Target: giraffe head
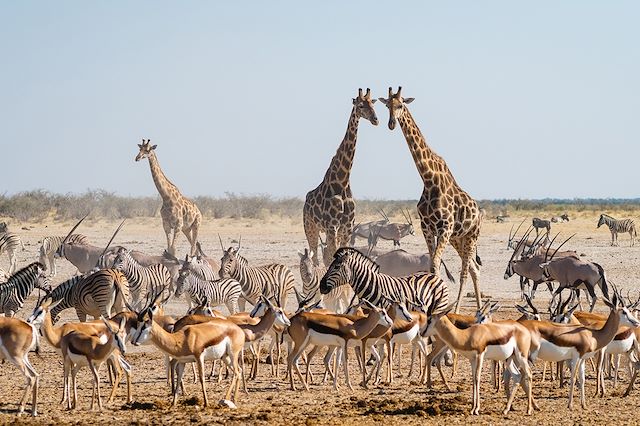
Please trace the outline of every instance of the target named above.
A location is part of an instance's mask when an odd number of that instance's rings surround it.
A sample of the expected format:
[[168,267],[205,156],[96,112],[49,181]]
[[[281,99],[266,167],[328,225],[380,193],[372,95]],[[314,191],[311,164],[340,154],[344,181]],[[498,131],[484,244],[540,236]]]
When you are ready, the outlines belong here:
[[397,93],[393,94],[392,88],[389,86],[389,94],[387,99],[383,98],[378,98],[382,103],[386,105],[389,110],[390,115],[389,118],[388,126],[390,130],[394,130],[397,118],[401,115],[406,105],[412,102],[415,98],[402,98],[401,93],[402,87],[399,87]]
[[353,98],[353,104],[357,114],[358,118],[363,118],[369,121],[372,125],[377,126],[378,122],[378,119],[373,106],[377,99],[371,99],[371,93],[369,88],[367,88],[366,92],[363,96],[363,90],[360,88],[358,92],[358,96],[355,98]]
[[150,143],[150,139],[144,140],[146,139],[142,139],[142,144],[138,144],[140,150],[135,159],[136,162],[149,157],[152,151],[156,149],[157,145],[151,145]]

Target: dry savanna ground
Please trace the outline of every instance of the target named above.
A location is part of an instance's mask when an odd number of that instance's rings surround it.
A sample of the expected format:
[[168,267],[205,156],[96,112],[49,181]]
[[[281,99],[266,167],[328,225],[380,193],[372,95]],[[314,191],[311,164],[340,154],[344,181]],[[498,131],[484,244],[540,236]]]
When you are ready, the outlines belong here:
[[[214,408],[202,409],[200,389],[191,382],[191,374],[187,373],[187,394],[175,409],[170,407],[161,354],[152,347],[131,348],[127,357],[133,367],[135,404],[125,405],[125,389],[122,385],[114,403],[99,413],[88,411],[92,380],[86,370],[79,374],[80,410],[67,412],[60,403],[62,388],[61,358],[43,341],[41,357],[31,354],[31,359],[41,378],[38,418],[15,417],[16,403],[25,382],[14,366],[4,363],[0,369],[0,422],[57,423],[218,423],[340,424],[403,423],[464,424],[471,422],[482,424],[502,424],[635,423],[640,399],[640,389],[625,399],[621,397],[628,380],[626,373],[616,389],[607,381],[608,393],[605,398],[594,398],[595,387],[593,371],[588,370],[587,382],[588,410],[581,409],[578,403],[572,412],[567,410],[567,389],[558,389],[557,383],[541,382],[541,367],[536,365],[534,393],[542,409],[529,417],[524,414],[524,401],[521,394],[512,413],[504,417],[501,413],[505,400],[502,394],[492,390],[488,365],[483,373],[481,416],[474,418],[468,416],[471,400],[468,362],[463,361],[456,377],[451,380],[454,392],[447,392],[437,380],[432,390],[416,384],[406,377],[409,362],[406,349],[402,362],[402,375],[391,385],[384,385],[365,390],[356,385],[353,393],[344,388],[338,393],[316,381],[309,392],[291,391],[282,374],[279,379],[271,378],[268,365],[260,364],[259,380],[248,382],[249,395],[240,395],[237,410]],[[221,234],[226,243],[241,236],[244,254],[253,265],[282,261],[298,273],[298,251],[304,247],[305,241],[300,220],[281,219],[266,221],[221,219],[207,220],[200,233],[204,248],[211,255],[220,256],[217,233]],[[597,217],[584,215],[578,219],[553,227],[565,236],[578,233],[566,246],[601,264],[619,288],[635,290],[640,280],[640,246],[629,247],[628,235],[621,235],[620,247],[609,247],[609,230],[595,228]],[[503,274],[510,251],[505,247],[510,225],[521,220],[512,216],[511,222],[497,224],[489,221],[484,224],[478,251],[484,263],[481,275],[482,293],[501,303],[500,318],[516,318],[514,305],[519,299],[517,279],[503,280]],[[129,220],[115,241],[119,244],[152,253],[161,253],[165,241],[159,218]],[[21,234],[27,249],[18,255],[21,266],[37,259],[38,242],[43,236],[55,234],[64,235],[73,223],[48,222],[34,224],[11,221],[12,230]],[[89,221],[77,230],[86,234],[98,245],[105,244],[118,222]],[[416,235],[403,240],[403,247],[414,253],[424,251],[423,237]],[[222,397],[227,385],[209,382],[208,389],[210,400],[215,402]],[[53,283],[58,283],[72,274],[74,269],[66,262],[59,260],[59,273]],[[169,313],[178,315],[185,311],[185,301],[171,300],[168,307]],[[459,267],[459,262],[450,247],[444,258],[455,273]],[[19,316],[25,318],[30,314],[37,296],[35,292]],[[317,378],[321,371],[321,361],[318,356],[311,367]],[[535,301],[545,308],[548,295],[544,290]],[[464,299],[464,311],[473,312],[473,298]],[[66,311],[62,321],[76,321],[74,312]],[[350,369],[354,383],[359,383],[355,362]],[[109,386],[103,369],[103,395],[108,394]],[[186,250],[186,240],[181,237],[179,248],[183,254]],[[7,259],[2,257],[0,266],[7,268]],[[452,293],[457,290],[457,284],[451,284]],[[605,311],[601,301],[596,309]]]

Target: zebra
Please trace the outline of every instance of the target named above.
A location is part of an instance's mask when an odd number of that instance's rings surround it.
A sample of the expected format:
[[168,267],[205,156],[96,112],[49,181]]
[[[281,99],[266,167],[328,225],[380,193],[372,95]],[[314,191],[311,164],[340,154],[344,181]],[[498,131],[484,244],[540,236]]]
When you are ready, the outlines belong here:
[[637,237],[637,233],[633,219],[624,219],[618,220],[606,214],[601,214],[598,222],[597,227],[598,228],[604,224],[608,226],[611,233],[612,241],[610,246],[618,246],[618,233],[629,233],[631,239],[630,246],[635,246],[635,238]]
[[[305,248],[304,252],[298,252],[300,259],[300,273],[303,285],[303,293],[301,299],[311,303],[317,296],[321,297],[319,290],[319,286],[320,280],[327,271],[327,267],[316,266],[313,260],[313,252]],[[338,313],[344,313],[351,297],[351,288],[347,285],[343,285],[333,289],[326,295],[322,298],[327,308],[333,310]]]
[[13,317],[23,306],[25,301],[35,288],[41,289],[47,292],[51,291],[51,284],[49,278],[45,275],[43,265],[38,262],[34,262],[19,270],[9,278],[8,282],[0,284],[0,313],[4,313],[6,317]]
[[9,275],[16,271],[16,253],[20,247],[23,251],[25,250],[24,245],[21,239],[17,234],[10,232],[2,232],[0,235],[0,255],[5,251],[7,252],[10,264],[8,271]]
[[551,226],[551,222],[548,220],[542,219],[535,217],[532,220],[532,225],[536,232],[536,237],[538,236],[539,230],[540,229],[546,229],[547,233],[550,233]]
[[126,277],[132,301],[134,306],[138,303],[143,292],[146,292],[161,288],[170,288],[172,280],[171,274],[168,268],[162,264],[151,265],[146,267],[139,264],[131,255],[131,250],[122,247],[117,250],[113,264],[113,268],[122,271]]
[[204,278],[193,272],[190,265],[185,263],[179,272],[175,293],[175,297],[179,298],[186,292],[188,304],[190,309],[194,305],[205,303],[209,306],[214,307],[224,304],[232,315],[239,312],[238,301],[242,294],[242,288],[239,282],[231,278],[226,278],[210,280]]
[[125,301],[129,294],[127,280],[123,272],[115,269],[104,269],[82,276],[75,276],[60,284],[48,295],[54,303],[60,301],[60,303],[51,309],[51,316],[54,323],[58,320],[59,313],[66,309],[74,308],[80,321],[85,322],[88,314],[97,319],[101,316],[108,318],[125,310]]
[[240,309],[244,311],[245,307],[245,299],[254,306],[262,295],[268,298],[274,298],[277,306],[283,307],[286,302],[288,295],[295,286],[295,280],[292,272],[287,266],[280,264],[272,264],[255,267],[249,266],[247,260],[242,256],[238,254],[240,250],[240,244],[237,249],[232,247],[228,248],[221,259],[221,264],[219,275],[222,278],[234,278],[241,284],[244,297],[239,303]]
[[[49,236],[42,239],[42,244],[39,250],[39,260],[44,266],[46,271],[48,267],[51,271],[50,276],[56,276],[57,272],[57,269],[55,261],[55,255],[64,240],[65,237],[57,236]],[[89,243],[88,237],[82,234],[71,234],[67,240],[68,244],[85,245]]]
[[320,293],[326,294],[338,286],[349,283],[360,300],[364,299],[377,306],[386,307],[390,300],[395,300],[416,306],[434,306],[433,313],[443,312],[448,307],[448,287],[438,275],[425,272],[419,272],[405,277],[394,277],[380,273],[378,265],[356,249],[344,247],[335,252],[334,259],[320,283]]

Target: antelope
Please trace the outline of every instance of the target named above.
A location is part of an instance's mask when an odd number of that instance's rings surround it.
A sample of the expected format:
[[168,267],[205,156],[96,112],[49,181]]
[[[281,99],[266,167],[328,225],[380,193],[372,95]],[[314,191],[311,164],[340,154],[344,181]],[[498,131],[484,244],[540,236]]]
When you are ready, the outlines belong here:
[[357,224],[353,229],[349,245],[354,246],[356,242],[356,237],[367,239],[369,238],[371,226],[372,227],[383,225],[389,222],[388,218],[384,215],[382,220],[373,221],[362,223]]
[[[360,319],[352,320],[343,316],[318,314],[309,312],[304,312],[294,316],[290,319],[291,323],[287,331],[293,342],[293,347],[288,356],[288,369],[291,389],[296,390],[293,377],[293,367],[295,366],[298,377],[307,391],[309,389],[307,381],[303,378],[298,365],[298,360],[303,351],[309,344],[327,346],[333,346],[342,348],[343,359],[346,382],[349,389],[353,390],[350,380],[348,369],[348,347],[350,340],[355,343],[365,337],[378,325],[388,327],[392,326],[392,321],[384,309],[376,307],[367,301],[364,302],[372,309],[368,316]],[[338,374],[336,370],[333,384],[334,390],[338,390],[337,378]]]
[[[61,343],[63,336],[72,332],[79,332],[85,335],[89,335],[102,338],[108,333],[104,323],[100,320],[86,323],[67,323],[59,327],[54,327],[52,319],[51,310],[62,301],[54,302],[50,296],[45,296],[41,302],[37,304],[32,314],[26,321],[35,326],[39,326],[42,334],[48,342],[58,353],[62,354]],[[132,402],[131,391],[131,380],[130,373],[131,369],[127,362],[123,359],[119,351],[113,351],[109,357],[114,365],[118,366],[123,368],[127,377],[127,402]],[[111,403],[115,396],[117,388],[121,378],[120,369],[116,367],[116,375],[113,385],[112,390],[107,403]],[[67,366],[65,365],[62,403],[68,400],[68,375]],[[119,324],[123,316],[120,314],[113,318],[114,323]],[[126,322],[126,331],[131,330],[133,324]]]
[[527,230],[522,238],[518,240],[516,238],[517,233],[524,221],[524,219],[518,226],[514,233],[513,230],[514,225],[511,227],[507,244],[507,248],[515,250],[520,243],[524,244],[523,253],[526,253],[530,255],[541,253],[541,250],[546,249],[551,243],[548,232],[545,232],[542,237],[529,238],[529,235],[533,230],[532,226]]
[[70,373],[73,390],[73,401],[70,395],[67,401],[67,409],[77,409],[77,393],[76,376],[78,371],[84,366],[88,366],[92,373],[94,381],[93,391],[90,408],[92,411],[94,406],[94,396],[97,395],[98,406],[101,411],[103,407],[100,390],[100,380],[98,371],[103,362],[107,360],[116,348],[123,356],[127,350],[125,345],[126,337],[126,319],[122,318],[118,328],[114,330],[108,320],[102,319],[108,333],[99,337],[76,330],[62,336],[60,342],[60,346],[63,357],[65,376],[65,380],[68,384],[68,378]]
[[152,311],[147,309],[142,315],[139,326],[133,341],[134,345],[139,345],[150,340],[164,353],[173,358],[173,362],[176,364],[177,376],[172,384],[173,406],[177,405],[178,383],[181,383],[184,370],[184,364],[188,362],[196,362],[198,373],[203,395],[205,408],[209,405],[204,378],[204,360],[209,359],[223,359],[233,372],[233,376],[225,398],[229,399],[233,391],[233,401],[237,400],[240,372],[238,361],[245,342],[245,335],[241,328],[229,321],[221,319],[213,319],[205,323],[191,325],[172,333],[167,332],[154,320]]
[[0,359],[9,361],[17,367],[25,378],[27,382],[25,390],[19,403],[18,414],[22,414],[24,411],[26,400],[30,391],[32,392],[32,403],[31,416],[37,416],[37,402],[39,386],[39,376],[29,359],[29,352],[37,350],[39,345],[39,336],[38,332],[34,326],[20,319],[5,317],[0,317]]
[[409,235],[416,235],[411,217],[410,212],[402,210],[401,211],[407,223],[391,223],[386,215],[382,212],[386,220],[386,223],[382,223],[371,225],[369,230],[368,243],[369,247],[376,247],[379,238],[386,240],[392,240],[395,246],[393,247],[400,246],[400,240]]
[[[546,260],[547,255],[537,254],[531,257],[518,258],[522,253],[525,248],[526,234],[516,246],[509,260],[504,275],[505,281],[515,274],[520,276],[521,301],[525,299],[525,285],[528,285],[530,279],[533,283],[531,289],[530,297],[535,299],[535,293],[539,284],[545,282],[550,292],[554,291],[552,285],[545,277],[541,266]],[[574,251],[564,251],[560,252],[556,251],[554,255],[558,258],[572,257],[579,260],[578,254]]]
[[[409,253],[402,249],[397,249],[381,254],[375,257],[375,261],[379,267],[379,272],[385,274],[398,277],[411,275],[424,271],[429,271],[431,267],[431,258],[428,253],[417,255]],[[444,263],[440,263],[444,268],[447,278],[452,282],[456,281]]]
[[[533,412],[533,401],[531,391],[532,374],[528,362],[529,353],[531,345],[531,336],[527,328],[515,321],[508,321],[492,322],[484,324],[475,324],[466,329],[457,328],[445,314],[455,306],[451,305],[443,312],[433,314],[433,302],[426,313],[429,318],[425,332],[426,336],[436,335],[453,350],[470,360],[473,378],[471,415],[478,415],[480,408],[480,378],[482,370],[482,365],[485,358],[494,360],[507,362],[505,369],[516,367],[522,376],[521,383],[526,393],[528,402],[527,411],[528,416]],[[516,393],[515,390],[508,394],[507,404],[502,414],[509,412]]]
[[[569,391],[568,408],[572,410],[574,385],[577,371],[577,379],[580,390],[581,407],[586,410],[586,402],[584,388],[585,373],[584,364],[585,360],[602,353],[604,349],[614,338],[618,331],[620,326],[626,326],[636,328],[640,327],[640,322],[624,304],[615,291],[613,301],[610,301],[607,293],[603,294],[605,303],[610,309],[610,313],[604,325],[600,330],[585,326],[562,325],[546,321],[532,321],[526,320],[520,322],[532,333],[532,341],[537,341],[540,345],[532,344],[531,360],[540,359],[553,362],[568,361],[571,372]],[[598,371],[600,371],[603,357],[598,356]],[[598,377],[597,392],[600,392],[601,381]]]

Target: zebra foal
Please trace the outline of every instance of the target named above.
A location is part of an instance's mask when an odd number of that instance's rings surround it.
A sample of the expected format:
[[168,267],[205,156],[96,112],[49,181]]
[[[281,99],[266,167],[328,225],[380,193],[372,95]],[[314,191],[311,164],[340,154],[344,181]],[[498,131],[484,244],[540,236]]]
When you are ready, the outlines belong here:
[[215,307],[223,304],[228,308],[230,315],[239,312],[238,301],[242,294],[242,288],[239,282],[231,278],[209,279],[191,269],[195,266],[187,260],[183,265],[179,272],[175,293],[176,299],[186,294],[190,309],[193,305],[197,306],[205,302],[207,306]]
[[43,265],[38,262],[34,262],[21,269],[11,276],[6,283],[0,284],[0,313],[4,313],[6,317],[13,317],[23,306],[25,301],[36,287],[46,292],[52,291],[49,279],[45,275]]

